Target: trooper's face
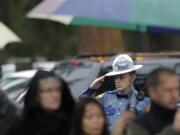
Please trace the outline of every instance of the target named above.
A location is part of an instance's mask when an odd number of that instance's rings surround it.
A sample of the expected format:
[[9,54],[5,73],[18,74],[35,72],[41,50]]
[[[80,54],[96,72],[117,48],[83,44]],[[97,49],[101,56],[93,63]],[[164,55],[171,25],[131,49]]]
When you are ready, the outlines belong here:
[[40,85],[40,87],[37,99],[42,108],[48,111],[54,111],[60,108],[61,104],[61,85],[58,79],[51,77],[41,80]]
[[133,85],[133,83],[135,79],[135,75],[128,73],[127,74],[117,75],[119,76],[114,76],[114,77],[116,88],[119,92],[120,91],[124,92],[125,91],[129,91]]
[[169,109],[175,109],[176,107],[177,102],[178,104],[179,98],[179,77],[175,75],[163,74],[161,75],[160,76],[160,82],[159,86],[156,87],[158,88],[151,88],[153,89],[149,91],[150,97],[155,101],[161,105]]

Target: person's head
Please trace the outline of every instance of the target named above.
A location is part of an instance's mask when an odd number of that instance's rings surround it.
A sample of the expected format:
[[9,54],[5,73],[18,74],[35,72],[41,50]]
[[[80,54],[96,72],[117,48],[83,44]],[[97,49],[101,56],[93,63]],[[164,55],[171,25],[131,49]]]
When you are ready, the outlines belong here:
[[147,87],[148,93],[151,99],[156,103],[168,109],[175,109],[176,107],[176,105],[179,99],[180,94],[179,87],[180,89],[179,80],[179,76],[173,71],[169,69],[161,67],[155,70],[148,76],[147,81]]
[[73,135],[108,135],[109,133],[107,128],[107,124],[106,117],[104,113],[103,108],[99,102],[95,99],[91,98],[84,98],[78,103],[77,104],[76,109],[75,107],[75,112],[73,126]]
[[29,85],[27,93],[25,97],[24,106],[26,112],[29,112],[34,109],[35,110],[40,109],[45,111],[52,112],[59,110],[62,110],[66,112],[73,110],[69,107],[72,107],[73,109],[74,101],[70,93],[70,91],[67,85],[63,80],[58,77],[52,72],[45,71],[41,70],[39,70],[31,80]]
[[136,77],[135,72],[134,70],[134,72],[126,73],[127,74],[118,75],[114,76],[115,85],[117,90],[123,92],[129,92],[127,91],[132,90],[134,81]]
[[133,83],[135,79],[135,75],[136,71],[137,70],[143,67],[143,65],[135,65],[134,61],[133,60],[130,56],[126,54],[124,54],[117,56],[114,60],[112,66],[113,71],[110,72],[105,75],[108,77],[114,77],[115,81],[115,84],[118,91],[126,92],[130,91],[133,87]]

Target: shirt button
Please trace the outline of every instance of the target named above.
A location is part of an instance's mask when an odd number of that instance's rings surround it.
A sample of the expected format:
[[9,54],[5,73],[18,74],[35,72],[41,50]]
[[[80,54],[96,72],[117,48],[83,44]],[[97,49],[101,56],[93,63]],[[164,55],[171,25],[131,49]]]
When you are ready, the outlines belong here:
[[122,103],[118,103],[121,105],[122,105]]

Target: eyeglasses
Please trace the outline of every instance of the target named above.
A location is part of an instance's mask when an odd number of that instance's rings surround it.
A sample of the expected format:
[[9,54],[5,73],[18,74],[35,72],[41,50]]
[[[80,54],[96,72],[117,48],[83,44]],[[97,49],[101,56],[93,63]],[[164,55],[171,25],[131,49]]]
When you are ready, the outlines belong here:
[[43,90],[39,90],[40,93],[47,94],[55,92],[60,92],[60,88],[56,88],[58,89],[49,89]]

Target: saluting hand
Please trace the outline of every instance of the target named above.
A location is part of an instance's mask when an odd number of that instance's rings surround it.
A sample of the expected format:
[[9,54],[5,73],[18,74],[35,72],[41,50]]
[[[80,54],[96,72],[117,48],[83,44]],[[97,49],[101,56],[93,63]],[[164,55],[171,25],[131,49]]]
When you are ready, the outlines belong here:
[[105,76],[102,76],[98,78],[93,81],[90,86],[91,89],[99,89],[102,85],[104,81]]

